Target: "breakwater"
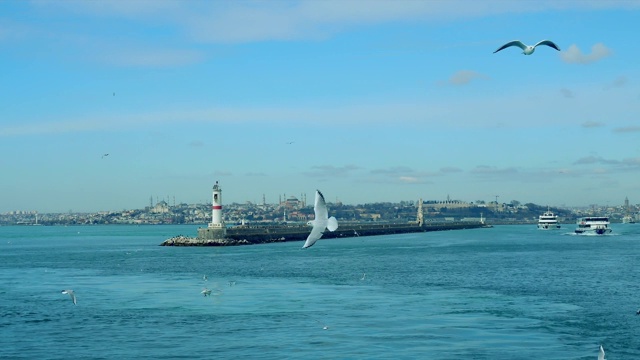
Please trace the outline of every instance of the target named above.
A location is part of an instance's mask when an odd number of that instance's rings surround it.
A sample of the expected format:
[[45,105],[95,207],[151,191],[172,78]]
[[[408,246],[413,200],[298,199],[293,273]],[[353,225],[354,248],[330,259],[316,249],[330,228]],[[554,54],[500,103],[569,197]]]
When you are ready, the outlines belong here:
[[[305,240],[311,231],[311,227],[304,225],[284,225],[282,226],[239,226],[226,229],[224,238],[217,238],[208,236],[207,229],[199,229],[199,234],[197,238],[179,235],[166,240],[160,245],[165,246],[229,246]],[[321,239],[329,239],[409,233],[469,229],[487,227],[484,223],[476,222],[444,222],[442,223],[427,223],[420,225],[416,223],[362,224],[341,224],[339,228],[333,232],[325,230]]]

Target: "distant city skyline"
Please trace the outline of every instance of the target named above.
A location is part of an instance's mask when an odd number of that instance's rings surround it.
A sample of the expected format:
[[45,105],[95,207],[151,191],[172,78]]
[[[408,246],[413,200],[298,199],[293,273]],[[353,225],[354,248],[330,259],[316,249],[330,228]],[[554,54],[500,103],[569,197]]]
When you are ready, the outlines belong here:
[[[3,74],[0,90],[0,169],[0,211],[84,212],[141,208],[148,204],[150,196],[175,196],[177,202],[198,203],[209,200],[214,181],[220,181],[224,203],[262,202],[262,196],[311,194],[319,188],[329,200],[353,204],[425,199],[494,200],[556,206],[609,205],[640,202],[640,49],[636,46],[640,1],[359,1],[143,1],[6,1],[0,2],[0,46]],[[530,57],[514,46],[493,54],[505,42],[518,39],[529,45],[548,38],[561,48],[539,47]]]

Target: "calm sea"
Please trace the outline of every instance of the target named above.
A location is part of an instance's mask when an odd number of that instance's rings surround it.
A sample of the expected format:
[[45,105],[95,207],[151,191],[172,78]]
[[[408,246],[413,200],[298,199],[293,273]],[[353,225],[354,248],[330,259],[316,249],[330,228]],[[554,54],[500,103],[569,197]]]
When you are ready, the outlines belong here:
[[[197,226],[154,226],[0,227],[0,359],[485,359],[596,359],[599,344],[603,344],[609,360],[640,359],[640,317],[635,314],[640,305],[640,224],[613,224],[614,234],[605,236],[572,236],[574,225],[563,225],[562,231],[538,231],[535,226],[498,226],[494,228],[328,240],[320,240],[314,247],[301,251],[302,242],[233,247],[186,248],[157,246],[166,238],[180,234],[195,236]],[[77,306],[60,290],[72,288],[77,294]],[[213,291],[209,298],[200,294],[204,287]]]

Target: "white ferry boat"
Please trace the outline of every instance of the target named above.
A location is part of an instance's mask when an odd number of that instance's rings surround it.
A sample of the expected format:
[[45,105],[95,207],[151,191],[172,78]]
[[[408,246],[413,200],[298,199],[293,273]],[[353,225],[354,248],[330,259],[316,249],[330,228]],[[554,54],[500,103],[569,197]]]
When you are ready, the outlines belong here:
[[629,224],[633,224],[635,223],[635,219],[630,215],[627,215],[622,218],[622,223]]
[[578,219],[577,223],[578,227],[574,230],[576,234],[595,234],[599,235],[611,233],[612,231],[609,227],[610,222],[608,217],[584,217]]
[[560,224],[558,224],[557,215],[555,214],[548,208],[548,210],[541,215],[540,214],[537,228],[543,230],[560,229]]

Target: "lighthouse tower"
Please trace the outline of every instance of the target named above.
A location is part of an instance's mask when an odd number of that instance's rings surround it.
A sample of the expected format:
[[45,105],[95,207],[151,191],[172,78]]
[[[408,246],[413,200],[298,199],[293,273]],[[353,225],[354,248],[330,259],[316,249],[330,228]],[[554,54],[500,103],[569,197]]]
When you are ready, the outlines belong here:
[[217,180],[213,186],[212,205],[212,220],[206,228],[198,228],[198,240],[209,240],[224,239],[226,236],[226,228],[223,220],[222,219],[222,210],[221,189]]
[[224,223],[222,219],[222,210],[221,189],[217,180],[213,187],[212,206],[212,221],[208,225],[209,228],[224,228]]

